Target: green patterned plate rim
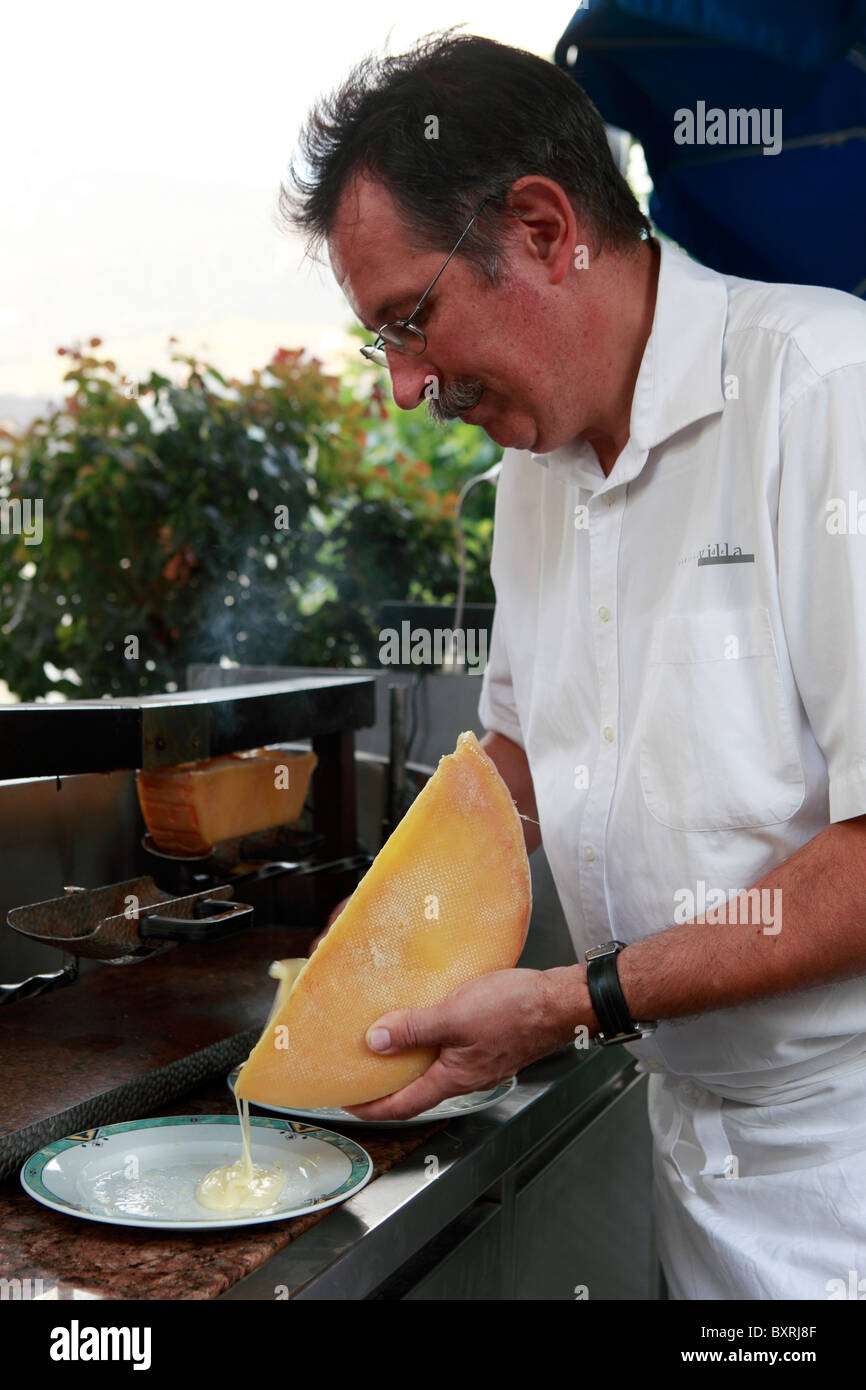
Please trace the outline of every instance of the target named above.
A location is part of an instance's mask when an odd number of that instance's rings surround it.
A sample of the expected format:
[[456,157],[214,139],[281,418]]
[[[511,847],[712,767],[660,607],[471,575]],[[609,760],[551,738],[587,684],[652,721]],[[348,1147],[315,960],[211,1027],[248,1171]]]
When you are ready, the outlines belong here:
[[55,1192],[44,1180],[45,1169],[52,1160],[73,1150],[99,1150],[107,1141],[126,1134],[163,1129],[181,1129],[185,1127],[224,1126],[240,1130],[238,1116],[223,1114],[153,1117],[101,1126],[71,1134],[44,1146],[25,1161],[19,1174],[23,1187],[36,1200],[56,1210],[111,1224],[190,1229],[240,1225],[287,1219],[335,1204],[364,1187],[372,1175],[373,1161],[369,1154],[352,1139],[318,1125],[257,1115],[250,1115],[250,1128],[281,1132],[289,1142],[296,1136],[317,1140],[341,1152],[350,1163],[350,1171],[345,1180],[322,1196],[305,1199],[297,1209],[265,1214],[238,1213],[230,1217],[222,1213],[218,1219],[189,1222],[163,1221],[159,1218],[136,1220],[101,1214],[85,1204],[73,1202]]

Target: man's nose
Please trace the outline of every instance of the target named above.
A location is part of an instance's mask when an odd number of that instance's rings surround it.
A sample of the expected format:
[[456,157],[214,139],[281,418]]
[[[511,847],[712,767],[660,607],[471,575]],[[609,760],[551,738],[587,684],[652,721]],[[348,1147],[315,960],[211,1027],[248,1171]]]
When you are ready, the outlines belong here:
[[425,398],[425,393],[429,385],[438,394],[439,384],[439,375],[425,357],[393,351],[388,354],[394,401],[403,410],[414,410]]

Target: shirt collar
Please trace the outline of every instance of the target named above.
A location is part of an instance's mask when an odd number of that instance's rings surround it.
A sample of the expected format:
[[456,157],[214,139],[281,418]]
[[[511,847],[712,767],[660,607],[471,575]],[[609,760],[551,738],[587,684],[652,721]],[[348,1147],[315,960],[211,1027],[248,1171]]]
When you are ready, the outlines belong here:
[[630,418],[630,438],[609,476],[605,478],[594,449],[582,439],[573,441],[544,455],[531,453],[530,457],[553,474],[597,492],[631,480],[643,467],[649,450],[694,422],[724,409],[723,372],[723,347],[728,298],[723,276],[699,264],[673,245],[661,239],[659,275],[653,325],[644,352],[635,387]]

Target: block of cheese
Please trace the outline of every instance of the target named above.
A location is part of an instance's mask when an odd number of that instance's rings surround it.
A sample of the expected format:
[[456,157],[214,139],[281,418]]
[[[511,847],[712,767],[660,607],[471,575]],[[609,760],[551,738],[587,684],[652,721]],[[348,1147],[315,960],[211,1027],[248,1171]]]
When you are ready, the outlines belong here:
[[525,941],[531,908],[531,883],[522,825],[507,787],[472,733],[462,733],[453,754],[445,756],[379,854],[323,940],[299,972],[287,961],[277,1002],[260,1039],[238,1076],[236,1095],[262,1105],[315,1108],[359,1104],[391,1093],[420,1076],[436,1058],[436,1049],[421,1048],[386,1058],[368,1049],[364,1033],[385,1012],[436,1005],[460,985],[480,975],[516,965]]
[[278,748],[260,748],[205,760],[137,773],[138,798],[147,828],[157,848],[171,854],[198,856],[208,854],[214,845],[224,840],[296,821],[302,812],[309,781],[318,760],[313,752],[294,753]]

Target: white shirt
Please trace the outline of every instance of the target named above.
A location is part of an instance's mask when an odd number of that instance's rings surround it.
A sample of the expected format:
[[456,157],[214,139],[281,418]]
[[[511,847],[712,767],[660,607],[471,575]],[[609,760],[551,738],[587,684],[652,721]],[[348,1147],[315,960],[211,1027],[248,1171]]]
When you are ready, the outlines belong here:
[[[480,704],[481,722],[525,747],[535,787],[543,842],[579,960],[590,946],[615,938],[629,944],[693,916],[712,889],[729,897],[754,883],[831,822],[866,813],[866,305],[829,289],[758,283],[713,273],[662,241],[656,311],[633,396],[629,440],[606,479],[593,447],[580,441],[543,456],[506,449],[498,486],[492,565],[498,607]],[[866,1064],[866,979],[856,979],[661,1024],[656,1034],[629,1048],[647,1068],[692,1078],[733,1100],[792,1099],[818,1074],[852,1070]],[[694,931],[740,931],[724,924],[694,926]]]

